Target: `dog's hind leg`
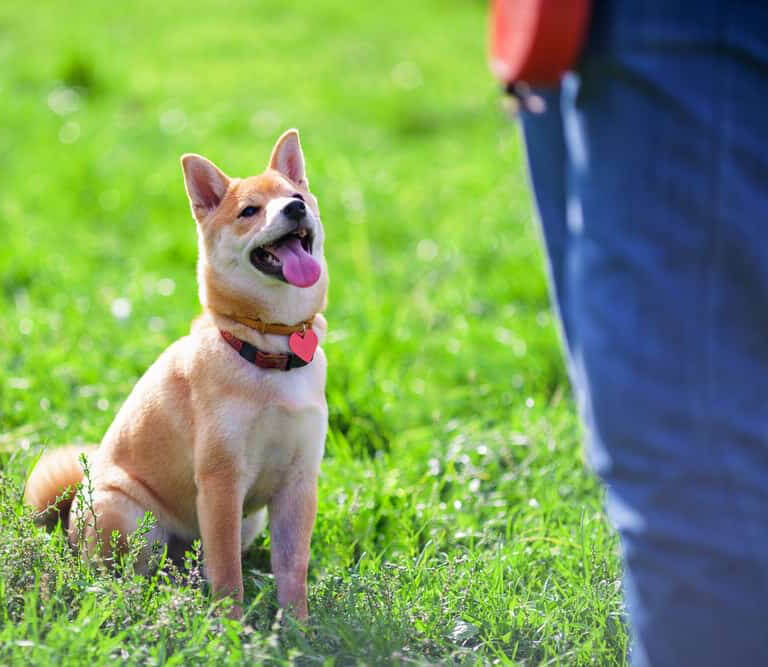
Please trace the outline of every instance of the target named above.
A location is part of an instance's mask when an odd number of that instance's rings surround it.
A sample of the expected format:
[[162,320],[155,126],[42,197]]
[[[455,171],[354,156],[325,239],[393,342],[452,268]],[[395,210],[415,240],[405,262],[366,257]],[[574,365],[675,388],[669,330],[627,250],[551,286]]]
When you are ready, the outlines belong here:
[[[129,545],[129,537],[137,531],[146,512],[145,508],[119,490],[95,490],[84,507],[82,497],[77,496],[73,502],[70,517],[68,530],[70,542],[80,553],[84,559],[99,560],[109,565],[114,564],[117,558],[127,550]],[[170,532],[156,523],[144,536],[144,544],[140,547],[136,564],[136,570],[141,573],[147,573],[150,568],[153,544],[158,542],[161,546],[169,543]]]

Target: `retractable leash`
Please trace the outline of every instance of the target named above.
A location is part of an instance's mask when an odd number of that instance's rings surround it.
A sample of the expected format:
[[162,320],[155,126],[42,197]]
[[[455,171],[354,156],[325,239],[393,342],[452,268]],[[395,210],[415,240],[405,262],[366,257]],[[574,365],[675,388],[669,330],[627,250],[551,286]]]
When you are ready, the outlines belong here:
[[591,11],[591,0],[491,0],[489,50],[490,69],[501,82],[506,95],[504,104],[508,111],[515,113],[522,109],[536,113],[542,113],[546,108],[543,98],[534,92],[535,88],[557,85],[565,73],[574,66],[582,49],[586,35]]

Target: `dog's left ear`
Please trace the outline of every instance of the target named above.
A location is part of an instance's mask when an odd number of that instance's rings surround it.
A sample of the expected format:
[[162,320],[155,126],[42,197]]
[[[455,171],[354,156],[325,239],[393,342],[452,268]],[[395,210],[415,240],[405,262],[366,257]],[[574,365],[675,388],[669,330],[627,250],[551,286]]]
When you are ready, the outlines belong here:
[[198,222],[202,222],[205,217],[217,208],[226,193],[229,186],[230,180],[218,167],[204,157],[194,154],[184,154],[181,159],[182,167],[184,174],[186,188],[193,215]]
[[272,151],[269,167],[279,172],[298,185],[308,188],[308,181],[306,177],[304,159],[300,143],[298,129],[289,129],[278,139]]

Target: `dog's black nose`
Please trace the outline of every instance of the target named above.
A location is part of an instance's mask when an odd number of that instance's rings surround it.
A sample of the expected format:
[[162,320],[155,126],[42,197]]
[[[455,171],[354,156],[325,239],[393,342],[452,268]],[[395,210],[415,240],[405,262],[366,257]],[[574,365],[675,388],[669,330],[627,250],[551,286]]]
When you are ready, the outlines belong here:
[[304,218],[306,214],[306,210],[305,203],[299,199],[295,199],[285,206],[282,212],[288,219],[298,222]]

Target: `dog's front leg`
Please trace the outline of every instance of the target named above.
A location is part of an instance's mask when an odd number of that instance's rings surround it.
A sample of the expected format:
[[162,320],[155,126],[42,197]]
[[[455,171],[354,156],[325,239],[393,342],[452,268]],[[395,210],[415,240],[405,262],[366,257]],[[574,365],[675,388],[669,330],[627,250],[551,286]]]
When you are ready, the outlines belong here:
[[243,499],[231,476],[222,474],[203,477],[198,479],[197,502],[197,511],[203,549],[205,569],[214,596],[219,597],[231,596],[235,600],[230,616],[239,619],[242,615],[243,587],[241,553],[241,531]]
[[310,550],[310,542],[316,514],[317,498],[317,479],[314,477],[297,480],[281,489],[269,503],[269,513],[271,548],[271,563],[276,582],[278,601],[281,607],[291,608],[299,619],[306,619],[308,615],[307,600],[307,574]]

